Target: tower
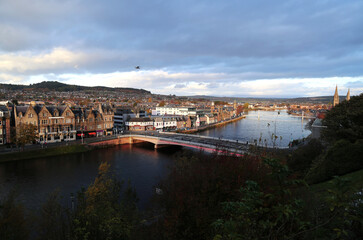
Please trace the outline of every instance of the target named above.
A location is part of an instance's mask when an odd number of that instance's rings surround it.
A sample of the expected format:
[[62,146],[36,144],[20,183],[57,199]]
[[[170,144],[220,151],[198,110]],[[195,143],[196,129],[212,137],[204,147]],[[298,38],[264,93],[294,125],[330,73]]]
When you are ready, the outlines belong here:
[[234,101],[234,105],[232,106],[234,106],[234,110],[238,109],[237,108],[237,104],[235,99]]
[[350,89],[348,89],[347,96],[346,97],[346,101],[349,101],[350,99]]
[[339,104],[339,100],[338,89],[336,85],[336,87],[334,97],[333,106],[337,106],[335,105]]

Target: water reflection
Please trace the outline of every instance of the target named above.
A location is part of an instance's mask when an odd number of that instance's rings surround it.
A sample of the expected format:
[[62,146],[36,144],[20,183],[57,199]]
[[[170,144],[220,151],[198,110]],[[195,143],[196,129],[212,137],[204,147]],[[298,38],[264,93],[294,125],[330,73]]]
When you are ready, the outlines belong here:
[[20,161],[0,163],[0,195],[3,195],[11,189],[16,188],[19,194],[19,200],[28,207],[37,209],[50,193],[57,189],[63,197],[63,204],[70,205],[69,195],[78,191],[83,187],[89,186],[94,180],[97,174],[97,170],[101,161],[107,161],[111,163],[111,168],[118,179],[128,181],[129,179],[136,190],[140,200],[139,207],[145,207],[153,192],[153,187],[160,179],[166,175],[168,171],[168,167],[172,162],[172,157],[173,151],[159,152],[149,147],[144,148],[128,145],[123,145],[112,148],[95,150],[91,152],[61,156],[51,157]]
[[301,117],[289,115],[286,111],[275,111],[249,111],[247,114],[245,119],[226,125],[199,133],[201,135],[244,141],[254,142],[255,140],[264,145],[265,144],[272,146],[274,143],[278,146],[287,147],[289,142],[295,139],[301,139],[306,137],[311,133],[310,130],[305,129],[305,126],[308,121],[307,119],[302,120]]

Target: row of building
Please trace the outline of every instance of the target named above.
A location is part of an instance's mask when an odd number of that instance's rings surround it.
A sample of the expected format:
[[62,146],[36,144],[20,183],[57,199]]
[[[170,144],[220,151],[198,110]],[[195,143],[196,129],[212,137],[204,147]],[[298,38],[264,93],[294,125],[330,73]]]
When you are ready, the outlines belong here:
[[[23,125],[30,124],[36,126],[38,137],[38,142],[43,143],[48,142],[48,143],[74,140],[78,138],[111,135],[114,133],[119,133],[125,130],[136,131],[146,131],[150,130],[167,131],[182,129],[187,129],[200,127],[228,119],[240,113],[234,108],[220,108],[198,109],[191,107],[157,107],[152,111],[152,115],[148,116],[146,112],[142,110],[136,111],[129,109],[116,108],[109,105],[96,104],[92,107],[83,108],[79,107],[71,107],[67,105],[53,106],[34,103],[22,106],[0,105],[0,144],[12,143],[11,133],[18,137]],[[16,131],[12,133],[11,127]]]

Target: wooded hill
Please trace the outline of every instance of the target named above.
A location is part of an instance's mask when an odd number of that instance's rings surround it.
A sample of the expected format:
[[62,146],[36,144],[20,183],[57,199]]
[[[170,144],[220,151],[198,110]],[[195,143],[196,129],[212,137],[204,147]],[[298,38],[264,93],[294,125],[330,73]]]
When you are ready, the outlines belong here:
[[44,82],[34,84],[26,85],[4,84],[0,84],[0,89],[11,90],[34,90],[57,91],[61,92],[76,91],[83,91],[87,90],[96,91],[118,91],[127,93],[142,94],[150,94],[150,91],[144,90],[145,89],[123,88],[113,88],[100,86],[92,87],[65,84],[60,82],[54,81],[42,81]]

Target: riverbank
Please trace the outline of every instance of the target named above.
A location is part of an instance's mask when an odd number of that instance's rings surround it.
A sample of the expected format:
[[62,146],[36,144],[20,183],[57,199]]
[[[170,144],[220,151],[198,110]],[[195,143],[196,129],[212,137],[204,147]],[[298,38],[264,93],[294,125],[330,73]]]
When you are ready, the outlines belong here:
[[185,130],[181,131],[177,131],[177,133],[181,133],[190,134],[201,132],[209,129],[221,126],[226,125],[226,124],[241,120],[242,119],[247,118],[245,117],[247,116],[243,115],[241,116],[227,120],[225,120],[221,122],[216,123],[194,129]]
[[55,156],[70,154],[75,153],[80,153],[89,151],[93,149],[93,148],[86,145],[78,144],[73,144],[75,145],[63,146],[59,146],[50,148],[46,148],[33,150],[27,150],[23,151],[11,152],[3,154],[0,155],[0,163],[3,162],[22,160],[32,159],[35,158],[39,158]]

